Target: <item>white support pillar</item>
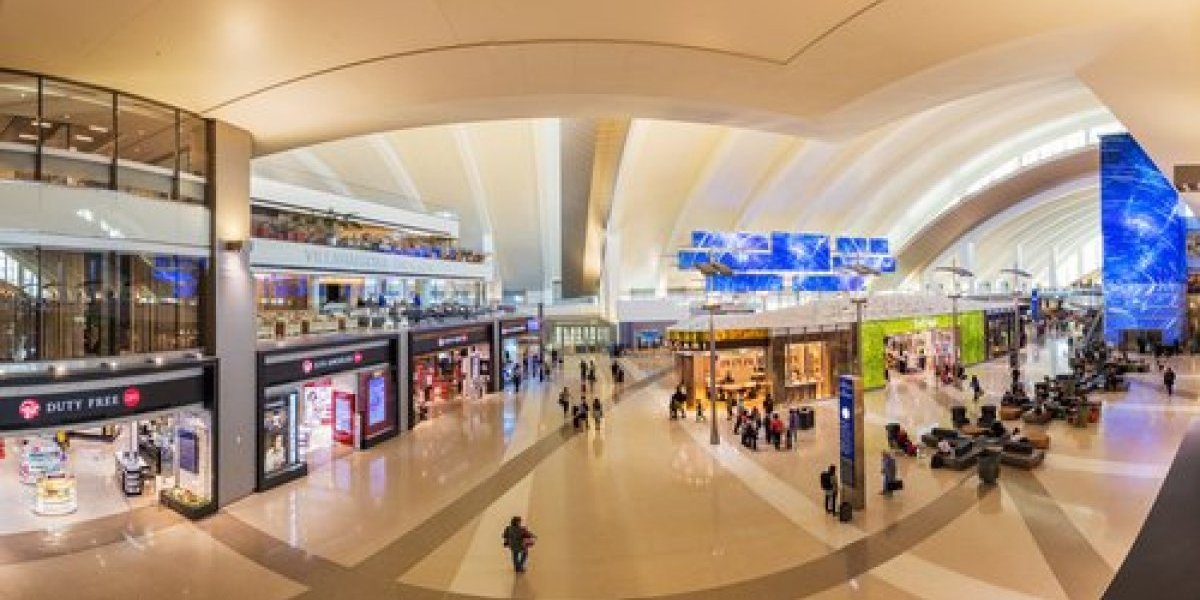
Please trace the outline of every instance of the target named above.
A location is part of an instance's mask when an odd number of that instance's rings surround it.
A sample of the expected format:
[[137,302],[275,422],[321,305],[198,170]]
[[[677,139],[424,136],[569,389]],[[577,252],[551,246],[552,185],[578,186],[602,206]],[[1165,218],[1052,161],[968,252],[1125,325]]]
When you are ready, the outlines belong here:
[[[216,425],[217,441],[216,488],[219,505],[224,506],[253,492],[256,484],[256,439],[258,422],[256,390],[255,285],[249,266],[250,228],[250,166],[252,139],[248,132],[226,124],[217,122],[212,139],[213,167],[209,176],[213,206],[213,283],[210,300],[211,349],[219,360],[219,372]],[[228,242],[241,242],[241,250],[225,249]]]

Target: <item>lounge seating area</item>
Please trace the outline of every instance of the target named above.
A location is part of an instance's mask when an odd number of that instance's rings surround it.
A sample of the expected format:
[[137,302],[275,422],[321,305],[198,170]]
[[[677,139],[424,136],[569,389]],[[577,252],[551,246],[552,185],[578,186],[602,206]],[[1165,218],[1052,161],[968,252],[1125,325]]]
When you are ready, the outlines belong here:
[[1001,422],[1027,418],[1034,414],[1037,419],[1049,420],[1050,410],[1026,410],[1022,407],[1009,405],[999,407],[989,404],[979,406],[979,416],[973,423],[968,416],[966,407],[960,405],[951,407],[951,420],[956,427],[950,428],[936,427],[920,436],[921,441],[925,446],[937,450],[944,440],[949,443],[949,451],[942,450],[934,453],[929,464],[933,468],[966,469],[976,464],[983,451],[999,452],[1000,464],[1029,470],[1043,464],[1051,437],[1043,431],[1027,431],[1014,426],[1011,430]]

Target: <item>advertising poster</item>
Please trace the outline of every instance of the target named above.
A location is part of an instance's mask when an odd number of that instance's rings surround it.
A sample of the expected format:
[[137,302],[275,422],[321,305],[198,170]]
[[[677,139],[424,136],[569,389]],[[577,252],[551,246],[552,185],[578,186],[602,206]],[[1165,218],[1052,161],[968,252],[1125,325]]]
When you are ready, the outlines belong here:
[[307,424],[311,426],[322,425],[329,425],[332,421],[332,404],[333,386],[331,378],[325,378],[303,385],[304,412]]
[[195,432],[188,429],[180,429],[177,434],[179,451],[179,465],[182,470],[195,474],[199,474],[198,440]]
[[353,444],[353,416],[355,395],[352,393],[336,390],[333,392],[334,412],[334,436],[337,441],[346,444]]
[[386,387],[386,380],[382,375],[376,374],[370,377],[367,382],[368,416],[368,426],[373,429],[377,426],[385,422],[387,418]]

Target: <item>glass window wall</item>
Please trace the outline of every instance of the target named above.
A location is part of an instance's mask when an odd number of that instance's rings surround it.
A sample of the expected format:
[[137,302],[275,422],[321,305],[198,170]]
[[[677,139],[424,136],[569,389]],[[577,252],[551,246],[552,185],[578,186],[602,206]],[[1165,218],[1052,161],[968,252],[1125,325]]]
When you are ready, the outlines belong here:
[[208,261],[198,258],[110,252],[88,252],[22,247],[0,248],[0,361],[75,359],[199,348],[202,323],[202,288]]
[[16,179],[31,180],[36,179],[36,162],[38,138],[38,130],[36,125],[38,100],[38,81],[36,77],[18,74],[11,74],[0,71],[0,179]]
[[26,74],[0,70],[0,180],[39,180],[60,185],[116,190],[156,199],[205,203],[208,171],[208,121],[173,108],[99,88]]
[[173,197],[176,165],[178,132],[176,111],[156,104],[119,96],[117,113],[118,131],[116,146],[118,155],[117,170],[118,189],[130,193],[160,199],[169,199]]
[[57,184],[75,187],[111,188],[114,141],[114,95],[109,92],[47,79],[43,81],[40,126],[42,130],[42,151],[41,180]]

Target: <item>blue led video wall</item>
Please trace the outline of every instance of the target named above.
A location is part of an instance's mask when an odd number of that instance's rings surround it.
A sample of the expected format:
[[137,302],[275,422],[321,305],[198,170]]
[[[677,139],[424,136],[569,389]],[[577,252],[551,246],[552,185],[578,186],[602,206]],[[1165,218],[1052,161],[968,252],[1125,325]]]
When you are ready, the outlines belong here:
[[691,248],[678,251],[678,269],[691,270],[711,259],[730,268],[735,274],[709,277],[710,290],[726,292],[780,291],[853,291],[863,289],[865,278],[844,273],[847,267],[858,264],[870,267],[884,273],[896,272],[896,259],[888,253],[889,245],[887,238],[838,237],[817,233],[783,232],[761,233],[693,231],[691,235]]
[[1104,256],[1102,270],[1105,298],[1105,340],[1119,343],[1122,330],[1160,330],[1166,343],[1180,341],[1184,322],[1187,278],[1186,225],[1177,191],[1130,134],[1104,136],[1101,141],[1101,230]]

